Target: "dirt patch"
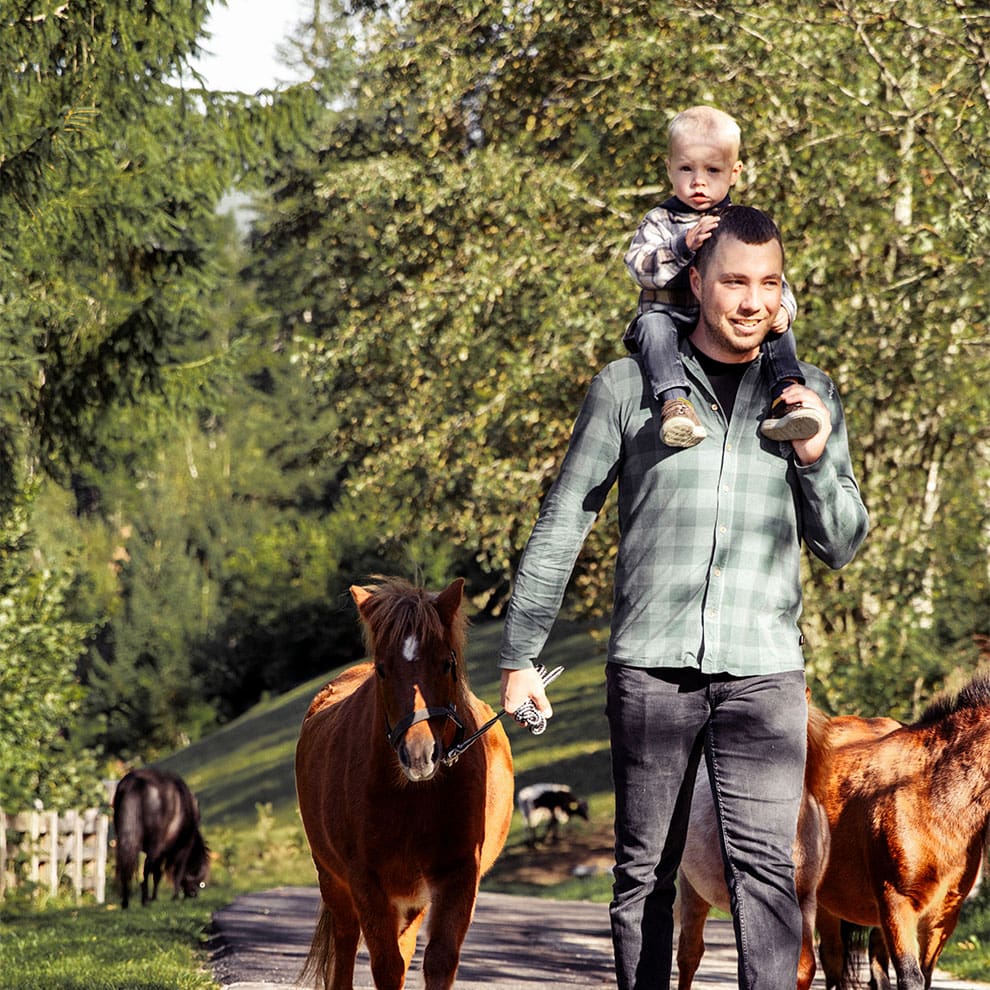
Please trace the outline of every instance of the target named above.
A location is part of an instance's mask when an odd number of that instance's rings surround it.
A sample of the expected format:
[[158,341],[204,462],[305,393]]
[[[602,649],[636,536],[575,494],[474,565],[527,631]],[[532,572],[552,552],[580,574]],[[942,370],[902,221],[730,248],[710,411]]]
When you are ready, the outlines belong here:
[[562,829],[556,842],[541,843],[532,847],[521,841],[507,845],[485,879],[496,886],[520,885],[547,886],[563,883],[577,876],[590,876],[610,872],[613,864],[613,832],[611,824],[606,825],[586,824],[581,821],[573,821]]

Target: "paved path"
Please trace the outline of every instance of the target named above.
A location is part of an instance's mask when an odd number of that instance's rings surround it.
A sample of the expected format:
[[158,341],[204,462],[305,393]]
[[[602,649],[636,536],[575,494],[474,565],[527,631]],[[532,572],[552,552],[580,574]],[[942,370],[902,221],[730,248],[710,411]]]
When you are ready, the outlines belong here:
[[[482,892],[479,896],[475,917],[464,944],[456,984],[457,990],[545,990],[557,987],[615,988],[607,905],[548,900]],[[211,955],[215,976],[225,990],[283,990],[294,986],[309,946],[319,906],[319,893],[315,887],[287,887],[243,896],[214,915]],[[731,927],[727,921],[712,918],[705,927],[708,948],[694,982],[694,990],[725,990],[736,985],[736,956]],[[365,950],[359,953],[354,990],[374,990]],[[980,990],[988,985],[954,981],[937,972],[931,990]],[[410,990],[421,988],[422,937],[407,983]],[[825,987],[819,974],[813,987]]]

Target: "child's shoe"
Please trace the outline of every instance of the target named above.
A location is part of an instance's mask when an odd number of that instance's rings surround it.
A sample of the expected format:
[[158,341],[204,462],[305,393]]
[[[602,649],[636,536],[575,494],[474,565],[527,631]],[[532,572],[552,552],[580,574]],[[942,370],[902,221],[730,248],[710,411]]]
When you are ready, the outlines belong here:
[[675,398],[664,402],[662,409],[661,440],[667,446],[681,448],[692,447],[704,439],[707,434],[690,402],[683,398]]
[[815,436],[825,424],[824,414],[819,410],[797,404],[788,404],[781,398],[777,398],[771,407],[770,414],[761,425],[760,431],[764,437],[776,441],[805,440]]

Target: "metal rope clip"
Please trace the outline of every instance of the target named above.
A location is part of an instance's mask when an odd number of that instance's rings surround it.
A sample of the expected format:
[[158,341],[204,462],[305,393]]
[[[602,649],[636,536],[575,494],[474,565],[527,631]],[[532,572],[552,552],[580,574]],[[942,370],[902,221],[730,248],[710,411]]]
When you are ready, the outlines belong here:
[[[514,720],[534,735],[541,735],[547,728],[547,719],[536,707],[531,698],[522,703],[513,714]],[[563,673],[564,668],[559,666],[548,672],[543,665],[538,664],[534,666],[538,673],[545,689],[553,681]]]
[[[455,765],[462,753],[466,750],[492,727],[501,718],[507,714],[503,708],[470,736],[452,747],[441,761],[445,766]],[[534,735],[540,735],[546,730],[547,720],[535,707],[531,700],[527,699],[513,715],[517,723],[528,729]],[[564,669],[561,665],[548,673],[543,665],[537,664],[535,667],[545,688],[563,673]]]

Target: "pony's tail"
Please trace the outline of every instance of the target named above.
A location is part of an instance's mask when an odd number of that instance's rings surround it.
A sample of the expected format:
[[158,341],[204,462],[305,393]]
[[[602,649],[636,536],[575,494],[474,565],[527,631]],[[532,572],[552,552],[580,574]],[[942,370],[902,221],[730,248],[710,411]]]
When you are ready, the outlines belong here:
[[830,737],[830,721],[827,715],[814,705],[809,703],[807,734],[807,756],[805,768],[805,788],[813,797],[824,802],[830,778],[832,754],[832,745]]
[[330,986],[334,967],[333,926],[332,915],[325,905],[321,904],[321,909],[309,951],[297,981],[301,986],[305,986],[312,980],[314,986],[325,988]]

